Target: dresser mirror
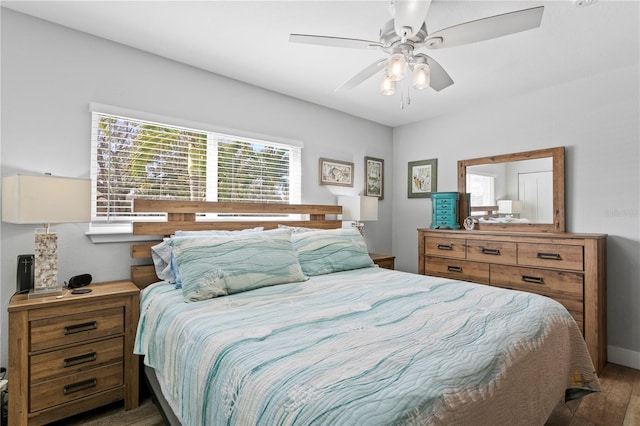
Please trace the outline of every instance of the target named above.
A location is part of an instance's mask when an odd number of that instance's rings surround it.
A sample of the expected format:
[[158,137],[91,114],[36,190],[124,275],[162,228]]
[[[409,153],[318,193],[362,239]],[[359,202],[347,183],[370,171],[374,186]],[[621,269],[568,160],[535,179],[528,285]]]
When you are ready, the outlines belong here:
[[565,232],[564,177],[564,147],[545,149],[458,161],[458,192],[468,195],[460,198],[460,222],[462,224],[470,211],[475,220],[474,230],[500,231]]

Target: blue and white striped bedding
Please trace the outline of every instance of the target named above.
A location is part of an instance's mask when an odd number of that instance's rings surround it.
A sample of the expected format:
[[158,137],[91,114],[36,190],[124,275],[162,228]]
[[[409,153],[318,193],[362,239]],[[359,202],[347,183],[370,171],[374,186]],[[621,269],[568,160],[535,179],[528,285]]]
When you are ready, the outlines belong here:
[[469,424],[542,424],[568,388],[598,391],[598,383],[582,337],[570,314],[559,303],[541,296],[480,285],[371,267],[313,277],[308,281],[279,285],[193,303],[184,303],[182,291],[167,283],[157,283],[142,291],[140,316],[135,351],[164,378],[164,390],[176,404],[176,414],[185,425],[322,425]]

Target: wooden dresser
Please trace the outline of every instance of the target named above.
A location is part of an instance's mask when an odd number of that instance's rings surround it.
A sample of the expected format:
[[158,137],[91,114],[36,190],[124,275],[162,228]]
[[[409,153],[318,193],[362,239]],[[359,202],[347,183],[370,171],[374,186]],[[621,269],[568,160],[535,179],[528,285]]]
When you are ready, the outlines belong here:
[[133,354],[133,349],[139,310],[139,289],[128,280],[87,286],[93,291],[87,294],[73,295],[68,290],[60,299],[54,296],[30,299],[24,294],[14,295],[9,305],[9,425],[27,425],[48,423],[60,419],[120,400],[125,400],[125,410],[138,407],[138,357]]
[[586,234],[466,231],[418,229],[419,236],[418,247],[419,265],[418,270],[420,274],[445,277],[545,295],[563,304],[575,319],[583,334],[597,373],[601,372],[607,361],[606,318],[606,235]]

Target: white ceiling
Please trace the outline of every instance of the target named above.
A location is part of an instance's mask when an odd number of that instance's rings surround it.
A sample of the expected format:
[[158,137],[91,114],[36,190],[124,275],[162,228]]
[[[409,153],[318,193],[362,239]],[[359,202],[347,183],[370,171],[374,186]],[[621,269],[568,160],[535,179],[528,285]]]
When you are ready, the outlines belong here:
[[397,126],[488,103],[597,74],[606,70],[638,64],[639,50],[638,1],[600,1],[588,7],[576,7],[571,0],[539,1],[467,1],[433,0],[426,22],[429,33],[457,24],[497,14],[541,5],[545,8],[540,28],[480,43],[439,50],[420,50],[436,59],[454,80],[455,84],[439,92],[428,89],[421,91],[411,90],[411,105],[401,109],[399,93],[390,97],[379,95],[379,77],[375,76],[353,90],[342,92],[333,91],[366,66],[383,57],[383,53],[375,50],[358,50],[288,43],[289,33],[300,33],[377,40],[380,27],[391,18],[387,1],[34,1],[2,1],[2,6],[277,92],[332,108],[390,126]]

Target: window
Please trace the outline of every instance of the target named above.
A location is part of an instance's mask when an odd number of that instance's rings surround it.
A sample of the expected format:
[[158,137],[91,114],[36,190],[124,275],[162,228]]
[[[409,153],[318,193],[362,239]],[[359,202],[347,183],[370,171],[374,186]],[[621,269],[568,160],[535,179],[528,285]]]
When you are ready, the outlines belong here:
[[495,176],[471,173],[467,173],[467,190],[470,194],[470,206],[493,206],[496,204],[495,195]]
[[153,220],[153,214],[142,213],[134,214],[132,208],[134,198],[210,201],[258,202],[291,204],[300,202],[301,146],[246,138],[103,113],[92,112],[92,222],[97,223],[125,223],[141,216],[149,216],[148,220]]

